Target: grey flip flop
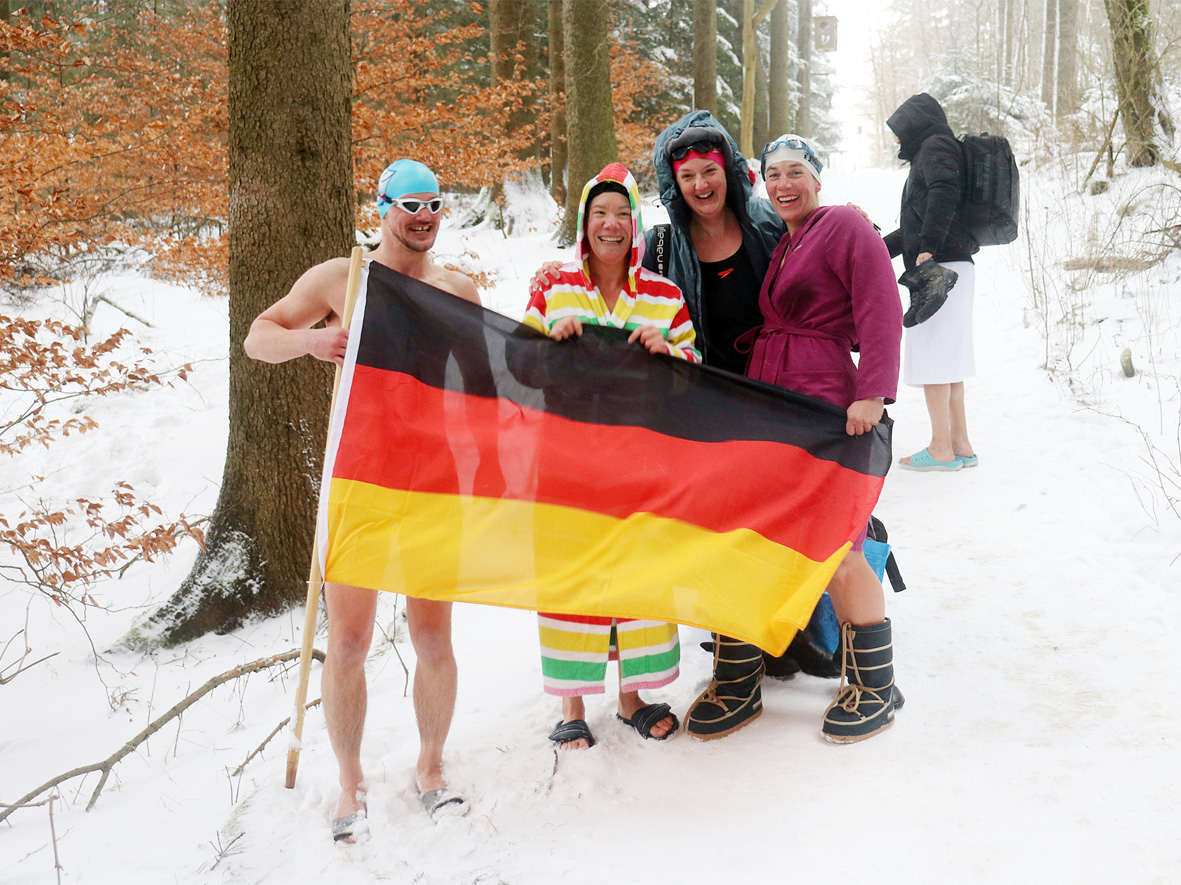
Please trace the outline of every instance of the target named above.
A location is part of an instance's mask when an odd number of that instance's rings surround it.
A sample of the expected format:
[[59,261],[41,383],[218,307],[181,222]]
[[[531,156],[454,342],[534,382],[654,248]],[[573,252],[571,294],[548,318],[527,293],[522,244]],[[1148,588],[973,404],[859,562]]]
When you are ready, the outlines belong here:
[[432,820],[436,822],[443,817],[456,817],[466,815],[470,809],[467,800],[447,788],[424,792],[420,798],[420,802]]

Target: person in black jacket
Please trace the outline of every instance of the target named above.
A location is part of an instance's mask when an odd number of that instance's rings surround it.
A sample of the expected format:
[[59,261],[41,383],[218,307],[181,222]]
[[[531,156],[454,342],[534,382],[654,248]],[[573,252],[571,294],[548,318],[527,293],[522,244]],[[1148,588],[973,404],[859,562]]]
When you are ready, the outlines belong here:
[[931,441],[923,450],[899,460],[903,468],[927,471],[946,471],[975,466],[979,461],[968,436],[963,380],[975,374],[972,328],[972,306],[974,291],[974,265],[971,257],[980,247],[957,220],[966,176],[962,151],[937,100],[924,92],[907,99],[886,121],[900,143],[898,157],[912,165],[902,193],[899,229],[884,237],[892,258],[901,254],[908,270],[931,259],[958,273],[958,280],[937,312],[924,322],[906,330],[902,380],[906,385],[923,387],[931,425]]

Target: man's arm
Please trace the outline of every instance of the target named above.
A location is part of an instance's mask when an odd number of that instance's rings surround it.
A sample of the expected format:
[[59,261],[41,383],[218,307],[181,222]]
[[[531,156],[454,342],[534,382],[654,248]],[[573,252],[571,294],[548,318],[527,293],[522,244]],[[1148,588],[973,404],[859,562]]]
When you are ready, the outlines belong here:
[[[243,343],[244,350],[251,358],[272,363],[279,363],[308,354],[325,361],[342,365],[349,333],[339,326],[339,314],[342,309],[347,284],[349,259],[339,258],[324,262],[308,270],[296,282],[289,293],[262,313],[253,323]],[[337,323],[323,328],[312,328],[317,322],[333,319]]]

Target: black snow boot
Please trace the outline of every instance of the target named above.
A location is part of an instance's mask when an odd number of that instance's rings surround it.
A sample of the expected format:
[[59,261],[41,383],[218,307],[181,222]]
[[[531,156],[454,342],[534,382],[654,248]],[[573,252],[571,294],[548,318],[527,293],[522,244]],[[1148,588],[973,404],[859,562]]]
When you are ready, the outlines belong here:
[[691,706],[686,716],[686,730],[691,736],[703,740],[721,738],[749,723],[762,714],[761,683],[764,673],[763,652],[755,646],[732,638],[714,634],[714,678],[706,689]]
[[[819,645],[806,630],[800,630],[793,638],[784,656],[794,662],[795,668],[809,675],[822,678],[838,678],[841,674],[839,651],[831,653]],[[765,654],[765,662],[768,676],[774,676],[772,660],[779,660]]]
[[847,623],[842,626],[842,679],[836,699],[825,712],[822,733],[826,740],[837,743],[849,743],[866,739],[891,726],[893,722],[895,710],[902,707],[902,698],[894,684],[891,626],[888,619],[878,624],[857,626]]

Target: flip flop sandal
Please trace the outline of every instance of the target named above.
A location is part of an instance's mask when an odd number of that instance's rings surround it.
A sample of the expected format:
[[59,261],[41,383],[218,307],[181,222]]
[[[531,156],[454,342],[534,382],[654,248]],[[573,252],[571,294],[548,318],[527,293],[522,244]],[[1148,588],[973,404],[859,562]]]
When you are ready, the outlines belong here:
[[344,817],[334,819],[331,826],[333,842],[344,842],[348,844],[356,844],[368,838],[370,834],[367,819],[367,810],[363,807],[357,811]]
[[447,788],[429,791],[420,796],[420,802],[432,820],[436,822],[442,817],[459,817],[468,813],[469,807],[467,800]]
[[646,705],[638,710],[628,719],[617,713],[616,717],[626,725],[636,730],[644,739],[665,740],[673,736],[679,727],[679,722],[675,714],[671,715],[673,724],[667,733],[661,737],[655,737],[650,733],[653,726],[671,714],[671,709],[669,705],[664,703]]
[[979,462],[978,455],[973,454],[968,456],[956,456],[957,459],[961,464],[963,468],[969,468],[977,466]]
[[595,741],[587,724],[584,720],[578,719],[567,722],[559,721],[556,728],[550,734],[548,739],[557,745],[582,739],[588,740],[588,748],[594,746]]
[[909,463],[899,461],[899,466],[905,469],[920,471],[952,471],[959,470],[965,465],[958,458],[954,458],[950,461],[938,461],[931,456],[927,448],[912,455]]

